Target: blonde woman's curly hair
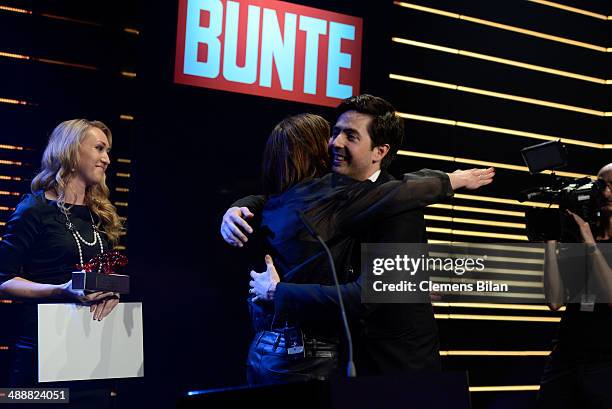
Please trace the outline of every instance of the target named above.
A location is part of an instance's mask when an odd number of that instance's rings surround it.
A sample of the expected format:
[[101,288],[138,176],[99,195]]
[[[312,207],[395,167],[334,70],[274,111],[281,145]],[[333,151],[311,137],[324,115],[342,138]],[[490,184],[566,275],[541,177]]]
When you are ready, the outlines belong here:
[[[31,184],[31,192],[46,191],[53,191],[57,196],[57,205],[63,212],[69,212],[70,206],[66,206],[65,199],[66,188],[70,180],[74,175],[74,169],[78,169],[79,159],[79,146],[91,128],[98,128],[108,137],[109,147],[112,146],[112,135],[110,129],[103,123],[99,121],[91,121],[83,119],[74,119],[60,123],[53,131],[42,157],[40,172],[35,176]],[[105,182],[105,176],[103,176],[101,183],[86,187],[85,198],[85,203],[88,207],[99,219],[98,228],[106,234],[110,242],[114,245],[118,243],[121,232],[123,228],[115,207],[109,200],[109,190]]]

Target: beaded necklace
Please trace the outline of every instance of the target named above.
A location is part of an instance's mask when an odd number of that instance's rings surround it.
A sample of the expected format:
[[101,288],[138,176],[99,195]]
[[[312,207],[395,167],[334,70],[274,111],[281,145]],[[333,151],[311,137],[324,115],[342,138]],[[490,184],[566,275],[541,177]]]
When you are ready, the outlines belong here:
[[92,224],[93,236],[93,241],[91,242],[86,241],[81,235],[74,224],[71,221],[68,215],[68,211],[62,209],[67,221],[66,226],[71,233],[76,243],[78,249],[79,255],[80,265],[84,266],[83,254],[81,244],[82,243],[87,246],[92,247],[99,243],[100,249],[100,254],[104,254],[104,249],[103,244],[98,228],[95,223],[90,209],[89,212]]

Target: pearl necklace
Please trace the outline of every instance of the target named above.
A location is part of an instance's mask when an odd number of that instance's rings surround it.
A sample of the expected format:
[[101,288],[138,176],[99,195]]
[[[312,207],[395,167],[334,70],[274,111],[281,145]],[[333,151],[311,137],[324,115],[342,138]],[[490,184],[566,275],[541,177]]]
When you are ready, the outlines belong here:
[[82,243],[90,247],[92,247],[99,243],[100,249],[100,254],[104,254],[104,249],[102,240],[99,233],[98,229],[93,219],[93,216],[89,210],[92,225],[93,235],[93,241],[91,242],[86,241],[81,235],[74,224],[71,221],[68,215],[68,212],[64,210],[63,212],[65,216],[67,221],[66,226],[71,233],[77,245],[78,250],[79,254],[80,265],[83,266],[84,265],[83,254],[81,244]]

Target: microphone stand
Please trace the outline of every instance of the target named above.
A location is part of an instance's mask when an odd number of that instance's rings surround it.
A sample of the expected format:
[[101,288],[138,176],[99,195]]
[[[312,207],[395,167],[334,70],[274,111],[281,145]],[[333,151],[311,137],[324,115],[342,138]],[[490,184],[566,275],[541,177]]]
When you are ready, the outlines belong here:
[[298,210],[298,214],[300,219],[308,231],[310,235],[318,241],[326,252],[331,269],[337,293],[345,334],[348,344],[348,352],[347,377],[352,378],[356,377],[356,370],[353,358],[353,347],[352,338],[346,314],[346,310],[344,304],[341,292],[334,261],[330,250],[323,239],[320,236],[313,226],[311,225],[306,216],[301,210]]

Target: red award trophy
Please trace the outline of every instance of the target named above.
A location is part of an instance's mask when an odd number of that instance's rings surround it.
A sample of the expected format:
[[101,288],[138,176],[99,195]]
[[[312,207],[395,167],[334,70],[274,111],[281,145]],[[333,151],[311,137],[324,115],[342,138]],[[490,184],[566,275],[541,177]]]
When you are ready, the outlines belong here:
[[113,292],[123,294],[128,294],[130,287],[129,275],[118,274],[115,272],[117,268],[125,266],[128,262],[127,257],[115,251],[97,255],[88,262],[81,266],[76,266],[82,271],[72,272],[72,288],[75,290],[82,290],[96,292]]

